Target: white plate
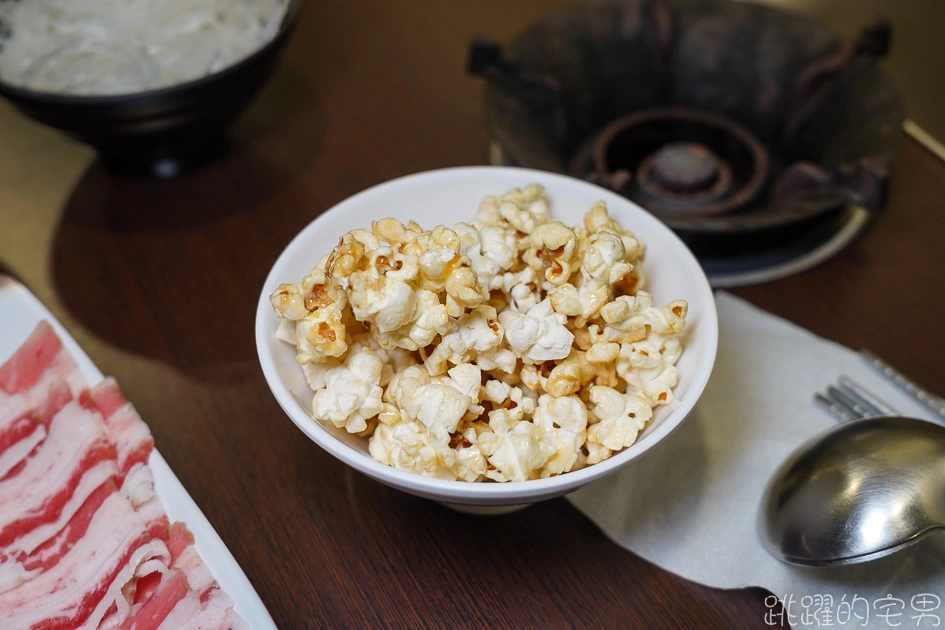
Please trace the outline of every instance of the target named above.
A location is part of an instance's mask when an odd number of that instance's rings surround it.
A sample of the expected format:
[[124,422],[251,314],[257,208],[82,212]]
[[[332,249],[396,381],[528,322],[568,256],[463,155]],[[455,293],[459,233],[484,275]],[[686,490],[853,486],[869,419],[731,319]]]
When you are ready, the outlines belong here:
[[[253,587],[228,549],[158,451],[154,449],[150,456],[149,463],[155,482],[155,491],[160,498],[171,521],[182,521],[194,535],[196,548],[224,591],[234,600],[236,612],[255,630],[275,630],[276,626]],[[40,320],[46,320],[53,328],[78,365],[89,385],[93,386],[103,379],[103,375],[77,343],[37,298],[27,288],[8,277],[0,275],[0,365],[26,340]]]

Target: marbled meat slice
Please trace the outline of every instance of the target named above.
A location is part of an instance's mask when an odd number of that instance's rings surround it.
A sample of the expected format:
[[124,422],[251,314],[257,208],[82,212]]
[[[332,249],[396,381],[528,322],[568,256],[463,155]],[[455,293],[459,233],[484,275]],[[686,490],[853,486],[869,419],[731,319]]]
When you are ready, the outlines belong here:
[[106,378],[89,392],[81,397],[86,406],[97,409],[104,419],[110,439],[117,449],[119,474],[118,485],[121,486],[123,479],[136,464],[146,464],[155,444],[150,430],[130,402],[125,399],[114,379]]
[[165,566],[171,561],[164,541],[150,539],[143,521],[128,501],[119,493],[111,493],[91,520],[86,533],[56,565],[0,595],[0,627],[36,630],[57,630],[80,627],[96,627],[109,611],[115,610],[120,617],[125,618],[132,608],[123,589],[134,580],[142,565],[152,560],[160,560]]
[[0,368],[0,424],[5,419],[9,419],[9,411],[19,409],[18,415],[35,407],[45,398],[53,382],[64,380],[74,393],[86,388],[86,382],[74,360],[65,348],[49,324],[44,321],[39,323],[32,333],[18,349]]
[[51,420],[62,408],[72,400],[72,394],[67,383],[62,380],[51,385],[46,399],[35,408],[25,412],[0,426],[0,481],[9,476],[36,448],[46,438]]
[[51,421],[48,437],[33,455],[28,458],[22,471],[0,483],[0,552],[10,556],[19,553],[30,553],[60,531],[97,488],[117,475],[116,452],[95,415],[73,401],[64,406]]

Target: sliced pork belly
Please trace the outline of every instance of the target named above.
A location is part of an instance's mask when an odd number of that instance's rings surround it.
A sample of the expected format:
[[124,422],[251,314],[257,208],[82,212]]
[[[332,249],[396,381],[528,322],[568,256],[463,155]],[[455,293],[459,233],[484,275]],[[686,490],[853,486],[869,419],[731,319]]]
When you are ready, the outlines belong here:
[[10,476],[12,471],[31,454],[46,437],[51,420],[62,408],[72,400],[72,394],[67,383],[62,380],[52,384],[46,399],[35,408],[15,418],[0,429],[0,481]]
[[111,378],[87,392],[82,376],[50,326],[42,322],[22,347],[0,369],[0,628],[28,628],[38,630],[77,628],[122,629],[241,629],[249,626],[232,610],[233,601],[220,590],[212,574],[195,549],[192,533],[181,523],[170,524],[154,488],[154,480],[147,462],[154,445],[150,430]]
[[145,464],[135,464],[122,482],[121,492],[133,505],[147,525],[149,533],[153,537],[168,541],[170,524],[163,505],[154,490],[154,480],[150,468]]
[[55,566],[12,589],[0,594],[0,628],[28,628],[32,630],[56,630],[81,626],[94,628],[112,610],[122,622],[130,612],[131,605],[122,589],[134,579],[144,564],[156,560],[166,565],[171,558],[163,541],[150,540],[144,523],[128,501],[119,493],[111,493],[90,522],[86,532]]
[[10,411],[20,409],[18,415],[37,406],[44,399],[52,383],[62,380],[67,382],[71,390],[75,392],[85,389],[86,383],[74,360],[65,349],[50,325],[45,321],[39,323],[33,332],[19,348],[0,368],[0,422],[9,418]]
[[184,574],[178,570],[171,570],[166,574],[158,587],[143,605],[142,605],[120,626],[120,630],[152,630],[158,628],[179,602],[186,597],[190,590]]
[[[30,554],[20,556],[16,559],[26,571],[33,572],[37,570],[44,571],[54,566],[85,535],[92,520],[98,511],[110,495],[119,492],[112,481],[108,481],[95,490],[69,521],[56,535],[45,542]],[[7,561],[15,559],[9,557]],[[0,592],[6,589],[0,588]]]
[[117,475],[116,454],[115,449],[102,429],[100,420],[94,414],[73,401],[64,406],[51,421],[48,437],[34,455],[28,458],[20,472],[0,482],[0,550],[8,556],[31,553],[61,530],[97,488]]
[[202,601],[206,600],[212,590],[218,586],[212,573],[201,558],[194,545],[194,537],[184,523],[176,522],[170,526],[170,535],[167,542],[168,548],[171,555],[171,567],[182,571],[186,577],[191,589],[195,592]]
[[[192,597],[187,601],[182,601],[181,606],[191,611],[194,616],[191,621],[180,626],[181,628],[236,629],[249,627],[232,609],[233,604],[229,597],[221,590],[212,573],[197,552],[193,535],[184,523],[176,522],[170,526],[170,535],[167,542],[171,558],[171,569],[182,571],[186,577],[191,590],[196,599]],[[198,600],[201,606],[199,613],[193,612]],[[183,608],[176,613],[183,616]],[[169,617],[176,622],[180,617]],[[176,626],[160,626],[171,628]]]
[[119,483],[136,464],[146,463],[154,445],[153,437],[147,425],[141,418],[131,403],[125,399],[114,379],[106,378],[89,392],[87,396],[83,396],[83,404],[98,409],[105,421],[110,439],[115,445],[118,453]]
[[220,589],[214,589],[206,601],[201,601],[200,597],[193,591],[187,593],[157,627],[160,630],[220,630],[225,628],[229,629],[234,619],[243,621],[232,612],[233,600]]

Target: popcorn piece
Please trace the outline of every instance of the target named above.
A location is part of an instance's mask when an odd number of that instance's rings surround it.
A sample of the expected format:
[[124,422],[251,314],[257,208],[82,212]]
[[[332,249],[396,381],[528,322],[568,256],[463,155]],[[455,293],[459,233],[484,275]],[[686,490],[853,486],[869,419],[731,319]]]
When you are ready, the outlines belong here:
[[323,269],[316,267],[310,274],[303,279],[299,286],[300,291],[304,301],[304,305],[307,310],[315,310],[335,304],[339,309],[344,309],[347,303],[347,296],[342,288],[330,282]]
[[626,230],[616,221],[609,216],[605,203],[600,202],[591,209],[585,216],[584,223],[589,234],[598,234],[606,231],[619,237],[623,245],[626,260],[631,262],[642,258],[644,253],[644,245],[634,237],[630,231]]
[[616,343],[604,343],[593,344],[587,352],[585,356],[588,362],[593,363],[609,363],[615,361],[619,355],[620,351],[620,345]]
[[545,436],[555,448],[554,454],[549,457],[542,469],[541,476],[546,477],[570,471],[574,465],[587,436],[587,409],[580,399],[572,396],[556,397],[545,394],[538,399],[538,406],[534,413],[533,423],[545,432]]
[[610,285],[620,280],[633,269],[633,264],[626,262],[626,251],[622,242],[618,236],[610,233],[606,232],[591,236],[589,246],[584,256],[581,266],[581,272],[589,279],[597,283]]
[[321,362],[330,357],[340,357],[347,349],[346,337],[347,333],[342,321],[342,312],[336,305],[332,305],[313,312],[297,322],[296,327],[297,361],[302,365],[312,362]]
[[450,319],[445,306],[441,304],[436,294],[426,290],[420,290],[415,293],[414,307],[405,324],[396,330],[385,332],[375,329],[374,336],[383,348],[401,348],[409,350],[415,350],[430,345],[437,335],[447,335],[455,326],[454,322]]
[[305,308],[305,303],[298,285],[286,283],[279,285],[277,290],[272,293],[270,297],[270,301],[273,307],[282,318],[295,321],[303,318],[308,315],[308,309]]
[[480,205],[474,225],[479,226],[507,226],[524,235],[528,235],[539,225],[546,222],[549,216],[549,211],[543,188],[537,185],[531,185],[522,190],[513,189],[498,199],[494,197],[487,197]]
[[489,389],[484,391],[484,397],[496,408],[501,408],[508,412],[510,420],[520,421],[529,419],[535,413],[537,396],[533,391],[497,381],[488,381],[486,385]]
[[[481,480],[483,476],[487,473],[488,461],[481,451],[477,444],[467,441],[462,443],[462,445],[469,444],[455,449],[455,460],[451,470],[457,479],[469,482],[475,482]],[[475,436],[475,430],[471,431]]]
[[462,364],[448,370],[448,375],[451,382],[449,384],[463,394],[470,397],[474,403],[478,403],[480,399],[481,381],[481,370],[476,366],[468,364]]
[[487,358],[494,357],[503,339],[503,329],[496,320],[497,316],[495,309],[489,306],[480,306],[457,319],[455,331],[443,336],[441,341],[427,358],[425,364],[431,374],[442,374],[446,369],[447,363],[458,365],[476,360],[481,356]]
[[369,451],[373,458],[380,462],[398,469],[429,477],[451,480],[457,478],[451,469],[455,464],[456,454],[449,446],[448,442],[432,440],[420,422],[402,420],[392,424],[379,424],[369,441]]
[[596,377],[604,377],[605,375],[598,365],[590,364],[586,358],[586,353],[579,350],[572,350],[567,359],[556,365],[546,362],[536,369],[525,365],[522,370],[522,380],[528,387],[538,391],[543,391],[556,396],[566,396],[574,394]]
[[469,364],[460,364],[450,369],[447,376],[431,377],[431,382],[447,385],[452,387],[471,400],[462,419],[471,421],[477,419],[485,410],[478,404],[481,396],[482,382],[481,370],[477,366]]
[[462,266],[469,266],[469,259],[461,256],[460,252],[462,243],[458,234],[452,230],[443,226],[438,226],[431,231],[421,233],[414,239],[403,246],[402,251],[418,256],[419,260],[420,272],[418,283],[419,288],[439,292],[443,290],[447,279],[454,270]]
[[332,368],[324,375],[325,387],[315,392],[312,405],[314,418],[329,421],[338,428],[343,428],[350,433],[358,433],[367,429],[367,420],[379,414],[383,409],[382,396],[383,392],[379,383],[384,364],[387,359],[386,353],[363,346],[354,347],[345,361],[344,365]]
[[540,294],[527,284],[516,284],[512,289],[510,293],[512,306],[520,313],[526,313],[537,305],[541,300]]
[[652,295],[640,290],[636,296],[619,296],[599,310],[601,317],[606,323],[602,332],[593,326],[589,328],[595,343],[606,342],[629,343],[645,338],[650,331],[660,335],[668,336],[681,334],[684,328],[687,305],[686,301],[673,301],[665,307],[655,307]]
[[393,218],[385,218],[372,223],[372,232],[375,238],[392,246],[398,246],[403,245],[417,238],[422,232],[418,225],[412,222],[409,226],[405,226],[399,221]]
[[496,404],[501,404],[508,400],[511,394],[512,386],[499,380],[488,380],[483,387],[483,399]]
[[367,271],[354,273],[350,277],[351,289],[350,300],[353,312],[358,320],[370,322],[375,325],[380,333],[388,333],[398,330],[411,322],[417,306],[417,294],[409,284],[379,272],[373,264]]
[[396,408],[404,409],[409,402],[414,396],[418,388],[431,382],[430,375],[422,365],[411,365],[393,375],[383,396],[384,401],[393,404]]
[[481,380],[481,372],[474,366],[463,365],[450,370],[449,377],[431,378],[423,366],[418,365],[409,367],[392,378],[385,395],[385,400],[395,405],[403,411],[405,419],[418,420],[426,427],[431,436],[449,441],[448,435],[455,432],[460,421],[470,408],[478,403]]
[[290,319],[282,319],[277,327],[276,338],[295,347],[296,341],[297,327],[296,322]]
[[591,465],[599,463],[608,459],[613,455],[614,451],[598,443],[587,441],[583,447],[587,451],[587,455],[583,457],[583,463],[587,465]]
[[644,428],[646,421],[652,417],[652,410],[646,399],[634,394],[623,394],[609,387],[595,386],[590,389],[590,400],[593,405],[591,411],[599,421],[589,426],[587,430],[587,440],[589,444],[598,444],[612,451],[618,451],[633,444],[640,430]]
[[566,316],[573,317],[581,315],[585,312],[585,306],[577,289],[572,284],[563,284],[547,294],[554,310],[558,313]]
[[546,280],[555,286],[563,284],[568,281],[576,265],[577,238],[574,232],[561,222],[555,221],[539,225],[531,232],[527,241],[528,248],[523,255],[523,260]]
[[403,409],[404,414],[407,418],[419,420],[427,429],[431,436],[440,438],[456,431],[459,422],[473,403],[471,397],[461,393],[458,389],[444,384],[432,383],[419,387]]
[[476,359],[476,363],[479,368],[484,371],[501,371],[508,375],[512,374],[517,366],[518,360],[514,353],[510,350],[502,348],[497,348],[493,351],[485,353],[479,353]]
[[353,272],[366,267],[367,263],[365,259],[365,245],[355,237],[354,232],[349,232],[340,239],[339,243],[330,254],[325,264],[325,272],[327,277],[340,282],[344,278],[349,277]]
[[652,332],[647,339],[631,344],[623,344],[616,365],[617,373],[627,382],[627,391],[642,395],[651,406],[668,405],[674,400],[672,389],[678,383],[678,372],[674,365],[679,355],[679,343],[676,337],[665,338],[661,335]]
[[461,242],[461,254],[469,259],[470,267],[477,277],[484,292],[483,298],[488,299],[487,292],[499,288],[497,280],[517,262],[517,243],[514,233],[497,226],[484,226],[480,228],[463,223],[459,223],[453,227]]
[[549,219],[550,211],[545,193],[545,189],[540,185],[536,184],[531,184],[522,189],[513,189],[507,192],[502,198],[503,201],[510,201],[515,203],[520,206],[525,207],[535,218],[540,223],[546,222]]
[[479,435],[479,449],[494,469],[489,469],[485,474],[488,478],[498,481],[522,481],[537,477],[542,466],[555,452],[555,446],[544,438],[541,429],[531,422],[523,421],[516,422],[510,418],[508,410],[498,409],[490,413],[489,431]]
[[475,273],[471,268],[463,266],[454,270],[446,280],[445,287],[447,295],[446,306],[448,315],[452,317],[459,317],[464,314],[466,310],[474,308],[483,302],[483,292]]
[[543,300],[542,292],[539,286],[540,280],[538,273],[529,266],[515,272],[506,272],[496,284],[500,284],[501,288],[510,299],[507,300],[514,309],[521,313],[526,313]]
[[512,351],[527,363],[533,363],[566,358],[570,352],[574,336],[564,325],[567,320],[565,316],[555,313],[549,300],[546,299],[532,308],[524,315],[514,311],[505,311],[499,315],[499,320],[505,329],[505,337]]
[[302,369],[309,387],[314,391],[324,389],[327,385],[327,376],[330,370],[343,365],[339,359],[329,357],[320,362],[309,362],[302,365]]

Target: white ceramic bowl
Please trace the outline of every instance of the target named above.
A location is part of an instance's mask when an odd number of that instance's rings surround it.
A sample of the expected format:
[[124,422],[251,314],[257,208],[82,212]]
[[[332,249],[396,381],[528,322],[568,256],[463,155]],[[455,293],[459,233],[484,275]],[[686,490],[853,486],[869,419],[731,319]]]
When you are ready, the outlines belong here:
[[[705,388],[715,361],[718,332],[717,316],[711,288],[696,259],[680,239],[659,220],[626,199],[604,189],[579,180],[545,172],[507,167],[465,167],[433,171],[400,178],[374,187],[345,200],[316,218],[289,243],[270,271],[259,298],[256,323],[257,350],[264,375],[278,403],[299,429],[326,451],[369,477],[400,490],[450,504],[469,506],[510,506],[527,504],[565,494],[619,470],[660,443],[684,421]],[[269,303],[269,296],[282,282],[297,282],[310,272],[321,256],[331,251],[343,234],[354,228],[370,228],[371,221],[390,216],[406,222],[413,219],[426,228],[472,220],[482,198],[536,182],[547,188],[552,217],[571,225],[582,224],[584,214],[599,200],[606,201],[609,213],[647,245],[643,266],[647,289],[661,305],[674,299],[686,299],[689,304],[686,330],[682,338],[684,350],[677,365],[680,376],[673,405],[661,407],[636,443],[602,463],[546,479],[501,483],[474,483],[434,479],[391,468],[370,458],[366,440],[314,420],[310,415],[312,394],[295,359],[295,349],[274,337],[280,320]]]

